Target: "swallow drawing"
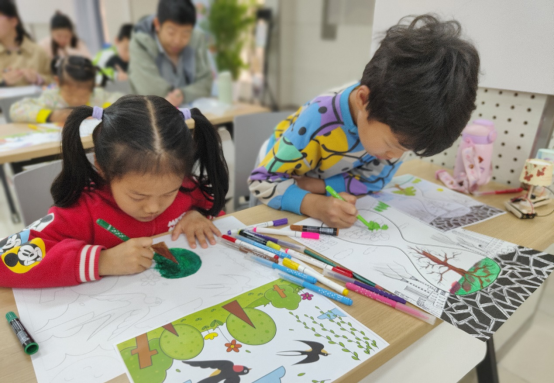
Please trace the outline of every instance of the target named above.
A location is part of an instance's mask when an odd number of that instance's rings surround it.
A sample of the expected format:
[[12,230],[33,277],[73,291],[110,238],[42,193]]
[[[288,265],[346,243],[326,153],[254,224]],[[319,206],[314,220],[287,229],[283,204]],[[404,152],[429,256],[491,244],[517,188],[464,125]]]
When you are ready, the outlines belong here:
[[320,343],[316,342],[300,340],[298,341],[304,343],[310,347],[310,349],[305,351],[300,350],[284,351],[276,354],[282,356],[307,356],[304,359],[294,364],[305,364],[317,362],[320,358],[320,356],[326,356],[330,355],[327,351],[323,349],[324,345]]

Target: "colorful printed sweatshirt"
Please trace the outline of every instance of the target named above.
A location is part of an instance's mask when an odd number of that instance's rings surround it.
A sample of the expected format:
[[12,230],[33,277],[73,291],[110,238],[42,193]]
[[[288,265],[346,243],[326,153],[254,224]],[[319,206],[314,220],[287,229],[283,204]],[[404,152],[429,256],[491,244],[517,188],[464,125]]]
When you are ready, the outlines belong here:
[[[10,109],[10,117],[15,122],[30,122],[45,123],[51,112],[56,109],[60,109],[68,107],[66,101],[62,98],[58,89],[50,89],[45,91],[37,98],[27,97],[13,104]],[[88,103],[89,106],[98,106],[104,108],[108,107],[123,95],[116,92],[112,93],[104,91],[102,88],[94,88]]]
[[400,160],[380,160],[368,154],[362,145],[350,112],[348,99],[352,90],[360,84],[357,83],[337,93],[320,95],[303,106],[295,113],[277,125],[273,134],[269,140],[267,155],[249,177],[249,189],[258,199],[272,208],[286,210],[301,215],[300,208],[303,199],[309,192],[300,188],[291,176],[302,175],[322,179],[337,192],[347,192],[354,195],[362,195],[381,190],[391,179],[401,164]]
[[[206,209],[212,205],[197,187],[190,193],[179,192],[174,202],[159,216],[149,222],[139,222],[119,209],[108,187],[84,191],[77,203],[68,208],[51,207],[47,216],[34,222],[23,230],[0,241],[0,287],[37,288],[75,285],[100,279],[98,272],[98,263],[100,252],[123,243],[118,237],[99,226],[95,221],[102,219],[112,225],[130,238],[149,237],[167,232],[173,229],[186,213],[195,207]],[[190,188],[195,185],[191,182],[183,182],[183,186]]]

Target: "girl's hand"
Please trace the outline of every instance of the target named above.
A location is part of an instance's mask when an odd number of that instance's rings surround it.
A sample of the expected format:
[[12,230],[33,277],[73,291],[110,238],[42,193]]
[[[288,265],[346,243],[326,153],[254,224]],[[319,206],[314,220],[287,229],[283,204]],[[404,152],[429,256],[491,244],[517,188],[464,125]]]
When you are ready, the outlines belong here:
[[4,70],[2,74],[2,78],[5,84],[9,86],[16,84],[23,76],[24,75],[22,71],[20,70],[16,70],[9,68],[4,69]]
[[52,111],[52,112],[48,118],[49,122],[56,123],[65,123],[65,122],[72,111],[72,109],[66,108],[64,109],[59,109]]
[[99,276],[114,275],[125,275],[139,273],[151,267],[154,252],[150,248],[153,242],[152,238],[146,237],[131,239],[110,249],[101,251],[99,256],[98,267]]
[[196,248],[196,241],[197,239],[203,249],[208,247],[206,240],[206,237],[212,246],[216,244],[214,234],[219,237],[221,233],[213,223],[197,211],[191,210],[178,222],[173,231],[172,236],[173,241],[177,239],[180,234],[184,234],[186,237],[189,245],[192,249]]
[[174,90],[168,93],[166,97],[166,100],[170,102],[173,106],[178,107],[183,104],[184,100],[184,98],[183,94],[180,89],[174,89]]

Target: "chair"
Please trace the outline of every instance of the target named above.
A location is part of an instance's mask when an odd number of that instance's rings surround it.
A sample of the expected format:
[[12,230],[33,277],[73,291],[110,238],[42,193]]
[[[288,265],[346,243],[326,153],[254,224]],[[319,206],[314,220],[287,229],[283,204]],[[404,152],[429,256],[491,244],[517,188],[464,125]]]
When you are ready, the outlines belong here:
[[235,160],[234,164],[235,170],[235,176],[233,198],[235,211],[239,208],[239,198],[249,196],[249,192],[247,180],[251,172],[255,166],[255,162],[258,157],[259,150],[264,141],[268,139],[273,129],[277,124],[291,115],[295,111],[283,111],[281,112],[275,112],[238,116],[234,118],[234,128]]
[[[50,193],[51,184],[62,169],[62,160],[57,160],[46,164],[43,166],[19,173],[14,176],[14,187],[19,201],[22,218],[25,227],[46,215],[48,210],[53,204],[53,200]],[[86,155],[91,163],[94,161],[93,152]]]

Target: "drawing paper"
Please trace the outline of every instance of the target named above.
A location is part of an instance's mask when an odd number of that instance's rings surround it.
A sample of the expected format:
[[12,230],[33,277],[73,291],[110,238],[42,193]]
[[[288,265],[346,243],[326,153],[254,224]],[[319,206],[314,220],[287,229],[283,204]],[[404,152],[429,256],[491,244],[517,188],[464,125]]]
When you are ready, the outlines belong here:
[[[13,289],[20,316],[29,332],[40,346],[38,353],[31,356],[38,382],[77,382],[97,383],[104,382],[124,373],[124,369],[114,349],[113,344],[158,327],[183,316],[213,305],[274,280],[275,276],[272,270],[245,259],[243,254],[220,243],[207,249],[198,248],[193,250],[202,259],[202,266],[196,274],[180,279],[165,279],[153,268],[139,274],[128,276],[106,277],[98,281],[71,287],[38,289]],[[226,231],[245,225],[233,217],[227,217],[213,222],[220,230]],[[190,249],[183,235],[174,243],[168,235],[157,238],[154,242],[164,241],[170,248]]]
[[393,178],[386,188],[379,192],[372,194],[373,197],[441,231],[447,231],[479,222],[504,214],[504,211],[479,202],[468,196],[451,190],[446,187],[424,180],[408,174]]
[[387,342],[347,314],[344,310],[328,299],[287,281],[279,279],[218,304],[194,313],[115,345],[126,367],[129,379],[135,383],[176,383],[225,382],[230,383],[331,382],[356,367],[388,346]]
[[[545,280],[554,268],[554,256],[549,254],[458,228],[445,233],[423,224],[417,219],[386,204],[381,200],[367,196],[358,200],[356,205],[360,214],[367,220],[376,223],[379,228],[372,231],[359,222],[349,229],[341,229],[338,237],[322,236],[319,241],[299,238],[294,239],[345,267],[350,269],[439,318],[482,340],[488,339]],[[296,224],[302,225],[322,225],[321,221],[309,218]]]

